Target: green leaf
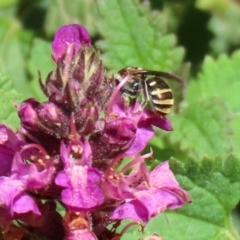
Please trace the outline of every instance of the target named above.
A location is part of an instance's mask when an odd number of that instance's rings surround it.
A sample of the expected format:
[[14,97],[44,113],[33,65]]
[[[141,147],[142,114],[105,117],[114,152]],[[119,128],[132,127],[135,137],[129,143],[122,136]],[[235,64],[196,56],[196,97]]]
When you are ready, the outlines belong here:
[[[218,147],[218,152],[222,154],[225,150],[225,155],[230,151],[240,157],[239,142],[240,144],[240,129],[239,118],[240,106],[239,102],[240,76],[240,70],[239,66],[240,58],[240,51],[237,51],[230,56],[222,55],[216,60],[210,57],[206,57],[203,67],[202,73],[200,73],[195,81],[191,81],[186,95],[185,105],[195,106],[195,102],[208,101],[209,103],[208,109],[202,109],[203,114],[208,111],[213,111],[213,109],[217,107],[215,102],[211,102],[213,97],[221,100],[226,107],[226,111],[222,113],[224,117],[227,116],[229,120],[222,125],[222,132],[219,124],[219,132],[215,132],[209,131],[213,134],[212,139],[215,139],[215,143],[219,142]],[[222,148],[220,144],[220,139],[224,140],[224,134],[225,136],[225,141],[222,141]],[[222,118],[223,117],[218,116],[220,123]],[[202,137],[201,142],[207,142]],[[225,132],[228,130],[227,137],[223,132]],[[217,122],[217,118],[211,120]],[[210,137],[210,133],[206,136]],[[198,143],[198,138],[195,139]],[[203,124],[205,121],[203,117]],[[226,140],[228,143],[226,146]],[[203,146],[200,143],[198,145]]]
[[169,35],[163,34],[164,31],[161,27],[161,21],[158,25],[151,23],[152,16],[150,11],[145,9],[145,5],[139,5],[139,2],[135,0],[102,0],[97,2],[102,19],[98,25],[100,34],[104,37],[104,40],[98,42],[97,45],[104,53],[103,58],[105,66],[113,71],[117,71],[122,68],[128,66],[137,66],[155,70],[168,71],[178,68],[183,58],[183,49],[176,46],[176,40],[175,36],[171,34]]
[[[212,158],[219,155],[219,156],[226,157],[231,151],[231,144],[230,137],[228,136],[230,128],[228,124],[228,114],[226,108],[221,100],[212,98],[213,99],[209,99],[201,101],[190,102],[191,104],[178,114],[172,118],[172,123],[175,131],[168,133],[170,141],[169,146],[175,149],[175,152],[179,152],[179,155],[184,153],[194,157],[198,159],[202,159],[205,155]],[[177,157],[181,156],[175,155]]]
[[236,116],[232,119],[231,118],[230,124],[231,130],[230,135],[231,133],[232,147],[232,151],[236,156],[240,157],[240,116],[239,114]]
[[53,0],[49,1],[49,5],[47,8],[46,23],[45,27],[47,34],[51,36],[55,34],[56,30],[63,25],[74,23],[78,23],[84,26],[92,36],[95,35],[96,31],[95,22],[98,21],[99,17],[96,9],[96,5],[94,0],[82,1],[63,1]]
[[[233,226],[231,218],[231,213],[239,201],[240,195],[240,161],[232,156],[231,156],[224,160],[219,158],[213,159],[204,158],[201,162],[189,158],[184,161],[179,161],[175,159],[170,160],[171,168],[176,175],[182,187],[187,190],[191,197],[192,203],[186,205],[178,210],[166,211],[165,213],[154,219],[146,226],[144,237],[145,236],[157,233],[162,236],[164,240],[190,240],[194,239],[201,240],[236,240],[240,238]],[[134,228],[129,230],[129,232],[121,239],[137,239],[144,236]]]
[[32,45],[31,54],[29,59],[27,63],[28,70],[32,77],[32,79],[30,82],[31,92],[31,96],[28,97],[34,96],[37,100],[42,101],[44,101],[46,98],[42,91],[41,90],[38,79],[39,79],[38,71],[40,72],[42,80],[44,82],[47,76],[55,67],[54,61],[52,60],[51,55],[52,55],[51,48],[51,44],[48,42],[41,39],[35,38]]
[[23,96],[19,94],[14,90],[13,89],[12,82],[8,76],[4,74],[0,73],[0,99],[1,105],[0,118],[0,122],[1,124],[5,124],[15,129],[20,126],[19,125],[19,119],[17,115],[17,111],[15,106],[14,105],[14,104],[22,101],[23,97]]
[[237,51],[230,57],[222,55],[216,60],[210,57],[207,57],[204,62],[202,72],[198,76],[196,81],[191,81],[186,96],[186,100],[189,104],[193,101],[206,99],[214,97],[219,97],[226,105],[230,111],[235,113],[240,111],[239,98],[238,98],[240,86],[240,70],[239,66],[240,58],[240,51]]
[[27,84],[28,79],[25,67],[25,60],[27,56],[30,44],[32,37],[31,33],[22,29],[19,22],[13,19],[7,21],[7,20],[0,19],[0,37],[1,41],[0,46],[0,67],[1,71],[6,73],[10,75],[13,80],[13,85],[16,90],[23,93],[28,94],[30,91]]

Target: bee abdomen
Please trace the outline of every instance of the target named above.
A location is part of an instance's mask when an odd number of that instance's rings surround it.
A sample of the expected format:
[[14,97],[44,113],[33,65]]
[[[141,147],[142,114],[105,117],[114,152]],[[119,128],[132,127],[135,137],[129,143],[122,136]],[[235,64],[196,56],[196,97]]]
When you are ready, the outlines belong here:
[[161,78],[157,77],[153,77],[146,80],[146,81],[148,88],[148,93],[150,98],[153,105],[154,110],[160,114],[161,115],[165,115],[169,113],[174,102],[172,91],[170,88]]

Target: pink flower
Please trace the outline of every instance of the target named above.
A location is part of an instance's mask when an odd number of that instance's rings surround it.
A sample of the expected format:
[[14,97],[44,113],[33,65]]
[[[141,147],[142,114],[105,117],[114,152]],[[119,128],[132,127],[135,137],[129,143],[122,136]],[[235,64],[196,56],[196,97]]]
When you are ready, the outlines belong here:
[[[11,161],[8,162],[10,168],[6,176],[0,176],[0,224],[6,224],[15,219],[18,219],[33,226],[39,225],[42,219],[38,217],[42,215],[39,207],[43,204],[38,200],[36,199],[29,193],[34,192],[36,195],[40,189],[42,195],[44,195],[44,189],[49,187],[53,180],[55,172],[55,167],[52,161],[41,146],[36,144],[26,144],[22,147],[21,152],[16,151]],[[12,138],[13,146],[17,143],[13,141],[17,139]],[[24,162],[23,157],[25,160],[29,158],[29,163]],[[9,131],[11,137],[12,133],[13,132]]]
[[85,212],[94,209],[103,203],[105,198],[99,186],[99,183],[101,178],[101,174],[98,169],[94,168],[90,166],[91,149],[86,139],[83,143],[78,139],[78,135],[76,135],[66,148],[64,143],[61,144],[60,154],[64,164],[64,171],[59,172],[55,180],[56,184],[64,188],[61,194],[61,198],[63,203],[67,205],[67,207],[73,211],[83,211]]
[[[187,202],[191,202],[189,195],[178,184],[173,174],[170,169],[167,161],[156,167],[153,171],[149,171],[146,167],[144,160],[149,157],[151,157],[151,153],[143,156],[137,156],[118,173],[112,171],[114,165],[110,165],[106,173],[102,182],[102,187],[109,199],[114,199],[122,204],[115,208],[111,216],[111,219],[116,220],[131,219],[135,221],[140,221],[146,223],[153,217],[160,214],[167,209],[175,209],[181,207]],[[131,173],[126,174],[127,170]]]

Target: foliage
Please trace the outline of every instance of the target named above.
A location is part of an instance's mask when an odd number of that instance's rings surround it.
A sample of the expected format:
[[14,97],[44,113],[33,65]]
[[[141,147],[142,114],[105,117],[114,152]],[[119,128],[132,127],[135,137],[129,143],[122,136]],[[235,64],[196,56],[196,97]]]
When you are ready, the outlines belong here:
[[16,108],[18,107],[13,105],[23,100],[23,96],[15,91],[13,88],[12,82],[10,78],[7,75],[0,73],[0,100],[1,104],[0,119],[1,123],[7,124],[12,127],[16,129],[19,125],[19,118],[18,120],[17,115]]

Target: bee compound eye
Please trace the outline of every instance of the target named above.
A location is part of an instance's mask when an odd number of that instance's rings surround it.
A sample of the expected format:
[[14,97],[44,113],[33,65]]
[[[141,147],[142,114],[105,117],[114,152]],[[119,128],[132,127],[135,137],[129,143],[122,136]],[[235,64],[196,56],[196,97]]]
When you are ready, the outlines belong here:
[[132,85],[132,87],[135,91],[139,89],[139,82],[134,82]]

